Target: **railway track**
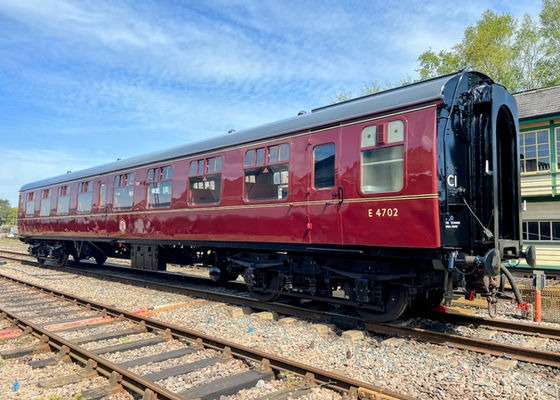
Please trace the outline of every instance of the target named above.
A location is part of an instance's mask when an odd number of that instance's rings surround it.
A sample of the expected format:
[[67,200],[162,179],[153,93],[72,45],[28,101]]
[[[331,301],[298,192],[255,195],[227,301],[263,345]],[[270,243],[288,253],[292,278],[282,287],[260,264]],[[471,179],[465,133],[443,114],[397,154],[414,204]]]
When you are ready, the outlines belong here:
[[[145,399],[184,399],[197,398],[212,399],[235,393],[243,388],[253,387],[257,382],[272,379],[280,374],[288,372],[300,376],[301,386],[290,392],[306,391],[312,386],[321,385],[354,398],[397,399],[411,399],[407,396],[347,377],[243,346],[181,327],[156,321],[136,313],[132,313],[65,293],[55,291],[4,276],[0,282],[0,312],[3,319],[9,321],[12,327],[9,332],[13,336],[24,334],[35,337],[33,345],[2,352],[2,358],[20,357],[39,351],[56,351],[54,355],[33,363],[35,368],[43,367],[67,358],[86,366],[80,376],[55,380],[45,384],[58,385],[71,380],[97,373],[110,379],[107,384],[81,394],[88,398],[115,392],[123,387]],[[175,376],[188,374],[221,363],[225,369],[239,370],[223,378],[180,391],[172,391],[159,383]],[[178,344],[178,348],[120,362],[110,361],[110,355],[170,341]],[[182,358],[186,360],[168,368],[141,375],[132,371],[140,365]],[[73,317],[60,320],[63,307],[72,307],[70,313]],[[90,334],[86,332],[93,327],[103,327],[103,333]],[[291,391],[284,388],[270,395],[286,395]],[[105,344],[116,339],[119,344]],[[58,320],[48,321],[48,315]]]
[[[552,327],[496,319],[480,318],[455,314],[439,314],[430,317],[435,320],[442,320],[451,325],[448,332],[442,332],[442,324],[428,323],[421,326],[402,326],[405,324],[376,324],[366,323],[365,328],[370,332],[378,335],[401,336],[445,346],[467,350],[499,357],[554,367],[560,367],[560,357],[557,351],[549,351],[497,342],[491,339],[484,339],[457,334],[454,325],[470,325],[480,329],[499,331],[554,341],[560,341],[560,329]],[[317,309],[309,309],[310,302],[306,308],[296,305],[278,302],[274,303],[264,303],[254,300],[242,293],[235,293],[211,292],[211,288],[193,288],[168,284],[159,282],[154,284],[159,289],[185,291],[192,296],[207,298],[217,301],[246,306],[259,310],[273,311],[280,314],[297,316],[314,320],[340,323],[347,326],[363,324],[357,316],[353,316],[343,312],[335,312]],[[136,284],[147,286],[153,284],[139,279]],[[128,283],[133,279],[129,276],[125,278]]]
[[[387,323],[381,324],[366,323],[366,327],[370,332],[401,337],[406,337],[454,348],[472,351],[480,353],[489,354],[497,357],[515,360],[548,366],[556,368],[560,368],[560,352],[547,351],[529,347],[522,347],[498,342],[491,339],[484,339],[477,337],[471,337],[445,332],[440,332],[431,328],[413,327]],[[525,330],[520,324],[513,324],[507,331],[514,332],[521,334],[534,333],[533,329]],[[559,342],[560,338],[560,329],[555,329],[552,335],[552,328],[548,328],[548,336]]]
[[[441,325],[427,323],[423,326],[403,326],[403,324],[377,324],[364,322],[360,317],[344,310],[333,311],[316,308],[313,303],[306,303],[305,307],[295,304],[287,304],[282,302],[264,303],[253,299],[246,294],[244,285],[233,282],[228,285],[233,289],[233,293],[225,293],[212,285],[199,288],[186,285],[179,285],[162,282],[153,282],[131,277],[128,273],[123,277],[116,277],[112,274],[111,279],[123,279],[128,283],[134,282],[139,285],[149,285],[157,289],[182,292],[192,296],[248,307],[256,310],[271,311],[276,313],[336,324],[348,327],[362,326],[370,332],[375,334],[406,337],[428,342],[506,358],[554,367],[560,367],[560,355],[556,352],[545,351],[528,347],[521,347],[495,341],[455,334],[455,328],[451,325],[450,332],[441,332]],[[547,338],[554,341],[560,341],[560,328],[496,319],[475,317],[451,313],[431,315],[431,318],[442,320],[452,324],[473,325],[481,329],[497,330],[532,337]],[[195,279],[194,284],[203,284],[208,283],[207,279]],[[193,277],[189,277],[186,282],[192,282]],[[26,256],[19,253],[13,255]],[[70,267],[71,272],[76,270]],[[97,272],[92,273],[97,276]]]

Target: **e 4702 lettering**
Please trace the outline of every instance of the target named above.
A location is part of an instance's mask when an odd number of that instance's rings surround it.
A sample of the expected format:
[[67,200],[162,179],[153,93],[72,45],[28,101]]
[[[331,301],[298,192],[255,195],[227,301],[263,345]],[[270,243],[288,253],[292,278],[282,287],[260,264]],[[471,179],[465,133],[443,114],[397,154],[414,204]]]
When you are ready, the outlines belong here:
[[370,218],[374,218],[374,216],[381,217],[398,217],[399,215],[399,209],[397,208],[379,208],[375,210],[373,209],[368,209],[368,217]]

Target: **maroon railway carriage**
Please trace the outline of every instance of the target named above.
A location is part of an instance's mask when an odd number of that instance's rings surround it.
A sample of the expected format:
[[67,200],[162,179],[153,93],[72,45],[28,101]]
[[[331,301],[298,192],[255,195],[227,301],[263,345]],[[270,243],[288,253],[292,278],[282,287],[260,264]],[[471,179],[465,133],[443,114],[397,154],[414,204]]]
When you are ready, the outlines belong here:
[[396,319],[410,304],[429,306],[440,302],[459,283],[493,298],[500,290],[496,281],[501,260],[522,257],[520,233],[516,104],[511,94],[484,75],[474,72],[460,72],[323,108],[290,119],[188,145],[31,183],[21,187],[19,225],[20,239],[30,244],[30,252],[41,261],[94,258],[100,265],[109,257],[131,258],[133,269],[165,269],[166,263],[202,263],[210,267],[210,275],[217,280],[233,280],[241,273],[254,296],[267,301],[281,294],[323,299],[360,308],[373,320]]

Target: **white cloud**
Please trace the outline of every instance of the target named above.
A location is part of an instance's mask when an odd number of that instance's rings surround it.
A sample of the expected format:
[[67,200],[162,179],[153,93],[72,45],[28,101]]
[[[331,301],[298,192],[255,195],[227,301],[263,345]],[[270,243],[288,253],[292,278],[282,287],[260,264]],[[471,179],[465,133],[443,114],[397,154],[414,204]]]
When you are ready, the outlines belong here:
[[8,149],[2,152],[2,157],[0,157],[0,168],[3,172],[0,176],[0,199],[8,199],[13,207],[18,205],[18,190],[25,184],[53,176],[61,175],[71,170],[75,171],[110,161],[106,154],[75,152],[68,148],[56,149],[45,149],[29,148],[25,150],[18,150]]

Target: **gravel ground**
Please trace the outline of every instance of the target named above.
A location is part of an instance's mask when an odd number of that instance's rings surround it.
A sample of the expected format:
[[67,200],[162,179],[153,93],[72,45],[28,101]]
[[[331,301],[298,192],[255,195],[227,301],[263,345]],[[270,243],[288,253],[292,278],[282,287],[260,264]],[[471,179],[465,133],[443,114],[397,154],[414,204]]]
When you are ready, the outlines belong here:
[[[317,328],[314,323],[292,318],[275,321],[258,316],[263,314],[238,313],[236,307],[226,306],[209,301],[198,302],[187,296],[159,292],[112,282],[104,282],[102,287],[95,279],[77,276],[70,280],[59,277],[60,273],[9,262],[0,268],[1,273],[49,286],[54,289],[83,295],[87,293],[92,300],[112,304],[127,310],[161,306],[172,303],[184,302],[190,305],[170,311],[154,314],[151,318],[181,325],[265,351],[331,370],[396,391],[403,392],[421,399],[543,399],[558,400],[560,393],[560,380],[557,369],[518,362],[507,372],[492,364],[497,358],[409,340],[391,339],[365,334],[362,339],[352,340],[344,338],[338,329],[330,327]],[[12,394],[11,389],[14,379],[20,375],[21,365],[10,361],[4,361],[1,368],[0,385],[2,392]],[[249,391],[268,393],[277,383],[263,383]],[[164,383],[182,390],[188,388],[184,382],[171,381]],[[506,304],[500,307],[501,316],[512,316],[510,306]],[[221,374],[233,369],[228,363],[225,371],[217,369],[211,373]],[[327,398],[316,394],[310,393],[306,398]],[[238,400],[246,397],[241,393],[231,398]],[[27,377],[21,380],[24,384],[33,378]],[[8,397],[24,399],[36,397]],[[321,393],[326,397],[332,394]]]
[[[27,363],[31,361],[43,359],[46,355],[35,355],[33,356],[25,357],[15,360],[0,360],[0,370],[1,374],[0,381],[1,399],[6,400],[56,399],[70,399],[76,394],[81,393],[89,389],[106,385],[108,382],[105,378],[99,377],[83,380],[77,383],[67,385],[57,388],[43,388],[39,386],[39,382],[54,378],[73,374],[80,372],[80,367],[72,363],[64,364],[38,369],[32,369]],[[120,393],[107,397],[107,400],[132,400],[132,396],[127,393]]]

